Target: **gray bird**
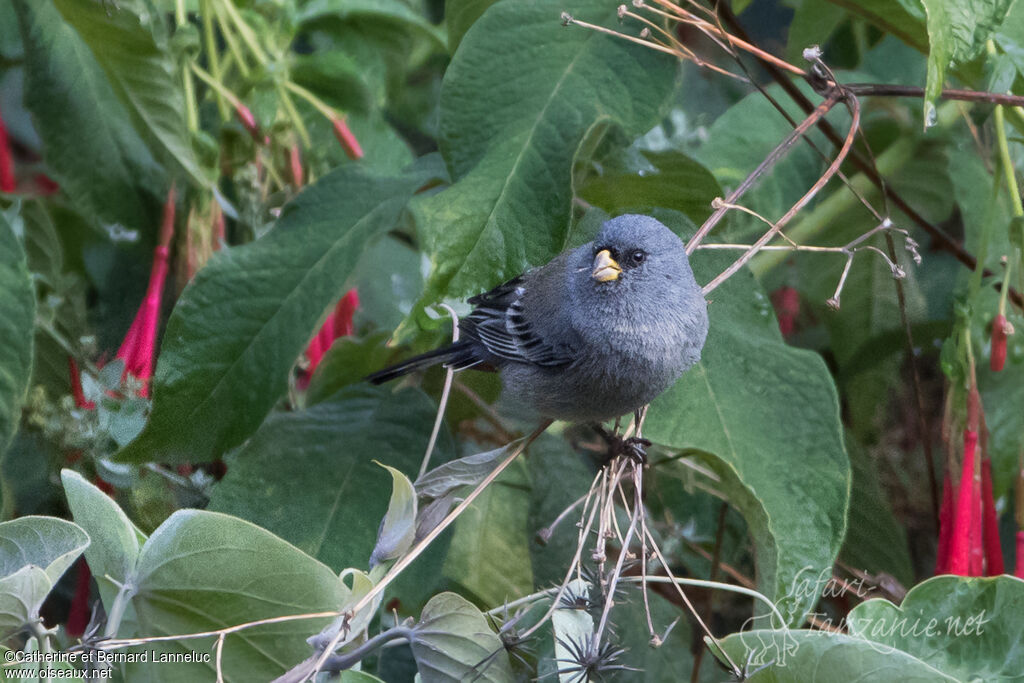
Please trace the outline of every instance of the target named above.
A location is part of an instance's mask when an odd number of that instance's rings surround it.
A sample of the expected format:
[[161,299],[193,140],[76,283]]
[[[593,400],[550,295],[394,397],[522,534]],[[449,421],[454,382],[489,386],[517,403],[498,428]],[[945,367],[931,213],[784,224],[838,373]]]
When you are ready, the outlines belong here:
[[413,358],[367,377],[377,384],[438,363],[456,370],[475,368],[500,370],[507,397],[531,407],[547,418],[580,422],[600,422],[638,410],[664,391],[698,360],[708,331],[707,303],[694,277],[682,240],[658,221],[643,215],[625,215],[606,221],[595,241],[565,252],[543,265],[467,301],[476,307],[459,325],[461,339],[457,343]]

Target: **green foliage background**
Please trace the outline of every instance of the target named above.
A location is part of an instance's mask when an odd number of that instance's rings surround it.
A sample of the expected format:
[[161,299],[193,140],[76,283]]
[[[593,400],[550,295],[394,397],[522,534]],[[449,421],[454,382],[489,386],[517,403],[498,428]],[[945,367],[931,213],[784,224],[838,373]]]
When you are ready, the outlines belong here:
[[[442,392],[440,370],[399,386],[369,387],[359,379],[392,359],[434,347],[450,334],[437,303],[457,303],[589,239],[608,215],[648,212],[686,238],[792,129],[760,91],[638,44],[559,21],[561,13],[636,37],[640,28],[604,0],[0,0],[0,109],[15,151],[18,189],[0,196],[0,633],[2,647],[25,652],[73,643],[64,628],[83,554],[108,617],[102,636],[132,638],[213,631],[263,618],[351,609],[413,543],[411,531],[433,498],[464,496],[506,444],[535,426],[502,398],[495,376],[461,374],[433,452],[433,465],[495,450],[457,477],[442,469],[443,493],[409,499]],[[1007,558],[1013,558],[1013,486],[1024,441],[1024,343],[1013,335],[1003,372],[986,369],[1003,255],[1020,271],[1020,223],[999,172],[991,105],[941,101],[942,85],[1024,93],[1024,7],[1009,0],[756,0],[732,4],[761,46],[794,62],[814,42],[842,82],[896,83],[924,88],[920,99],[863,98],[862,134],[887,182],[919,214],[948,233],[991,272],[971,287],[968,270],[847,164],[850,183],[920,244],[921,266],[902,253],[904,309],[916,346],[909,354],[891,268],[872,252],[857,254],[836,312],[827,306],[844,263],[836,254],[763,254],[710,295],[711,328],[702,361],[651,406],[644,434],[654,442],[646,483],[648,518],[677,576],[748,583],[777,607],[782,623],[759,602],[725,592],[699,593],[698,608],[733,659],[758,671],[751,680],[812,681],[835,669],[861,680],[1024,680],[1022,584],[1016,577],[933,577],[936,535],[925,455],[943,472],[943,395],[954,396],[953,425],[963,421],[963,339],[973,340]],[[371,652],[345,681],[465,681],[484,659],[483,680],[571,679],[555,660],[555,639],[579,627],[562,615],[537,635],[521,658],[500,648],[501,605],[560,583],[578,542],[572,517],[539,540],[561,511],[586,493],[597,470],[586,428],[558,424],[530,448],[356,620],[369,637],[390,627],[406,628],[401,646]],[[651,611],[666,644],[651,649],[639,590],[629,585],[613,619],[626,681],[721,680],[712,656],[701,657],[701,633],[672,592],[650,592]],[[177,187],[178,229],[150,400],[121,390],[121,365],[108,363],[142,299],[164,198]],[[338,622],[324,616],[232,632],[222,641],[225,681],[272,680],[315,654],[306,639],[338,632]],[[878,224],[844,185],[832,181],[786,232],[803,243],[842,246]],[[800,142],[742,201],[759,214],[777,219],[818,179],[828,162]],[[306,385],[297,381],[304,351],[338,298],[353,287],[361,296],[352,334],[334,343]],[[985,635],[930,638],[872,631],[906,614],[945,620],[985,614]],[[833,574],[869,573],[873,585],[911,589],[900,607],[871,593],[829,600],[807,579]],[[116,666],[121,680],[213,681],[214,663]],[[734,212],[707,241],[750,242],[764,230],[753,216]],[[771,299],[791,287],[801,302],[793,333],[782,336]],[[353,161],[336,141],[325,108],[347,122],[365,154]],[[711,249],[692,256],[699,282],[708,282],[732,260]],[[216,637],[147,644],[166,654],[211,650]],[[803,114],[751,59],[751,76],[798,118]],[[72,401],[68,357],[78,360],[89,411]],[[1024,119],[1009,111],[1011,159],[1021,160]],[[919,430],[910,356],[922,378],[925,433]],[[713,43],[691,36],[701,57],[731,65]],[[254,114],[258,135],[238,122],[234,96]],[[839,623],[844,632],[804,629],[809,615]],[[225,244],[211,231],[218,211],[227,218]],[[844,131],[850,116],[837,108],[828,119]],[[302,181],[290,168],[292,150],[301,157]],[[1009,306],[1009,320],[1024,330],[1020,308]]]

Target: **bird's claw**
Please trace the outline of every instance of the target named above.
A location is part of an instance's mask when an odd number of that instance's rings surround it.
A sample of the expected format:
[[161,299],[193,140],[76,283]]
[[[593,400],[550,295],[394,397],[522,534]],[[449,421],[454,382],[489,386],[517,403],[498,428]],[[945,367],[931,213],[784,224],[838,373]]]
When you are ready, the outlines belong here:
[[635,436],[624,438],[605,429],[599,425],[595,425],[596,432],[608,443],[608,450],[604,464],[610,463],[619,456],[625,456],[637,464],[645,465],[647,461],[646,449],[653,444],[650,440]]

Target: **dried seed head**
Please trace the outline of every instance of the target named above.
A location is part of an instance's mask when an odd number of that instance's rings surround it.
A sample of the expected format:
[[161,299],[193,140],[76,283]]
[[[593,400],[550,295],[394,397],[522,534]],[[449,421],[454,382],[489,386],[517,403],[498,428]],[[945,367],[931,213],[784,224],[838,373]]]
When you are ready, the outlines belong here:
[[620,21],[624,18],[628,10],[627,6],[624,4],[622,4],[617,7],[617,15]]
[[651,32],[649,28],[646,27],[641,30],[640,35],[641,38],[646,39],[650,37],[651,33]]
[[894,279],[901,279],[905,278],[906,274],[905,270],[897,264],[893,264],[891,268]]
[[574,19],[572,15],[567,12],[563,11],[560,16],[561,20],[563,26],[568,26],[573,23]]
[[805,49],[804,48],[802,55],[805,60],[809,62],[814,62],[821,59],[823,53],[821,49],[818,45],[813,45]]
[[839,311],[840,307],[840,301],[838,297],[833,297],[826,300],[826,305],[833,310]]
[[916,265],[920,265],[922,262],[922,258],[918,250],[918,243],[911,237],[907,236],[905,240],[905,250],[910,253],[912,258]]

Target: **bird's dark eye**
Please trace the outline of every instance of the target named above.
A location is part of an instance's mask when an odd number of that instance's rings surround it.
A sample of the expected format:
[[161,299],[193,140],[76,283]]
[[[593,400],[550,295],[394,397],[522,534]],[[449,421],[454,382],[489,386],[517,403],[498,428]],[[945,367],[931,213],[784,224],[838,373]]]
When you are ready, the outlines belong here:
[[631,253],[630,258],[633,263],[637,265],[641,264],[645,259],[647,254],[641,250],[636,250]]

